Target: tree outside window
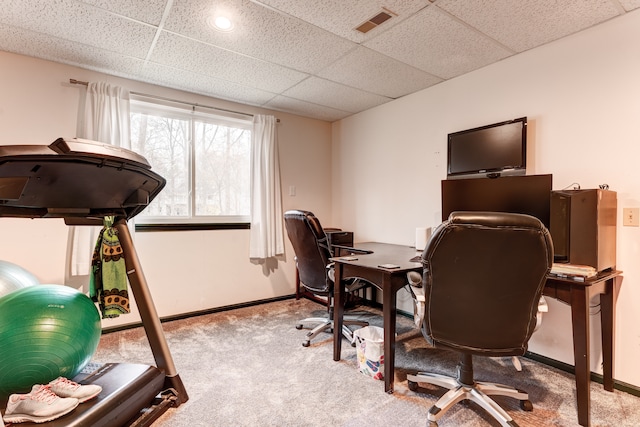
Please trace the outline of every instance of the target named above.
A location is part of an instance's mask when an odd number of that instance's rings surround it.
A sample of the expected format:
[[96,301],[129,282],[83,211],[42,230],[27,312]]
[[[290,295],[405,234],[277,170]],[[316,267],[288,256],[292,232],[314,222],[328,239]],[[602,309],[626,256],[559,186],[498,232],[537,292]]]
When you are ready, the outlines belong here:
[[131,102],[131,135],[132,149],[146,157],[155,172],[167,179],[166,186],[143,212],[136,219],[137,223],[197,223],[248,222],[250,211],[250,168],[251,122],[227,117],[136,101]]

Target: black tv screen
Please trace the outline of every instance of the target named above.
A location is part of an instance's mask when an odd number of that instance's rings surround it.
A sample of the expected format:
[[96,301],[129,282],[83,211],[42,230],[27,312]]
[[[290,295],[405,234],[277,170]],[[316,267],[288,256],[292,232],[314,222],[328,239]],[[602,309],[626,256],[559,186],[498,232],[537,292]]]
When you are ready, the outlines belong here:
[[526,214],[536,217],[549,229],[550,223],[550,203],[552,187],[552,174],[543,175],[505,176],[494,179],[483,178],[451,180],[442,180],[442,221],[446,220],[453,211],[474,211],[507,212]]
[[523,117],[516,119],[448,134],[447,167],[447,179],[482,176],[496,177],[502,175],[524,175],[526,171],[526,140],[527,118]]

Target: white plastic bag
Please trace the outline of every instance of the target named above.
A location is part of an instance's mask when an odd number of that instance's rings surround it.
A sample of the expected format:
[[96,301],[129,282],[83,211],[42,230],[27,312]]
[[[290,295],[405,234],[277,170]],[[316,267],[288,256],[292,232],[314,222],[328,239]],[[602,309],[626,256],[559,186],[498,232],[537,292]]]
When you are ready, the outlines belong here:
[[375,379],[382,380],[384,368],[384,332],[383,328],[375,326],[367,326],[353,331],[353,340],[356,344],[356,348],[358,365],[358,371]]

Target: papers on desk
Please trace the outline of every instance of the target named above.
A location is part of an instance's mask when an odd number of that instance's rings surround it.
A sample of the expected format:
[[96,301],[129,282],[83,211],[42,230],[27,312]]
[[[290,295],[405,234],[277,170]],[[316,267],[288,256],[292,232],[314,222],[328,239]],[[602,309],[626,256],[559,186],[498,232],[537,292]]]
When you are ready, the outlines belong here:
[[582,265],[559,263],[553,263],[550,274],[554,275],[558,277],[567,278],[579,281],[583,281],[587,278],[593,277],[597,275],[597,271],[594,267]]
[[396,269],[400,268],[400,265],[388,263],[384,264],[379,264],[378,267],[386,269]]

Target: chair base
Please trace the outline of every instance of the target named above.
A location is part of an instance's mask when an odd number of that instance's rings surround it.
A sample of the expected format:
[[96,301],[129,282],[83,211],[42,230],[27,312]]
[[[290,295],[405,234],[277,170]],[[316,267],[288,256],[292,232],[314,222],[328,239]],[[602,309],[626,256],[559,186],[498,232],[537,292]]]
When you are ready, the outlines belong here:
[[518,372],[521,372],[522,370],[522,366],[520,360],[518,356],[512,356],[512,358],[511,360],[514,367]]
[[409,389],[415,391],[418,383],[427,383],[449,389],[430,409],[428,415],[428,426],[434,427],[445,412],[458,402],[465,400],[473,401],[485,410],[503,426],[508,427],[517,427],[516,422],[489,396],[496,395],[511,397],[520,400],[520,406],[523,410],[531,411],[533,407],[526,392],[521,391],[509,386],[492,383],[476,382],[471,386],[460,383],[456,378],[430,373],[421,372],[414,375],[407,375]]
[[[300,321],[296,327],[298,329],[302,329],[305,324],[319,324],[306,334],[306,338],[302,344],[304,348],[310,346],[310,341],[322,332],[333,332],[333,320],[322,317],[314,317],[312,318],[307,318]],[[347,327],[351,325],[364,327],[369,325],[368,322],[346,319],[343,320],[342,335],[353,345],[353,332]]]

